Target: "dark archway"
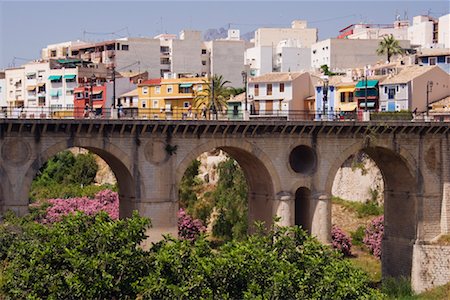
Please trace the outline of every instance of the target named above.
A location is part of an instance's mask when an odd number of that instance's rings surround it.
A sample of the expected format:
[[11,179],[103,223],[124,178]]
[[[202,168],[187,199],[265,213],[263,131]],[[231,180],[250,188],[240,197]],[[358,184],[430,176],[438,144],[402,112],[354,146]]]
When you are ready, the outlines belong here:
[[104,160],[111,169],[115,176],[117,181],[119,197],[119,217],[121,218],[130,217],[136,208],[136,198],[139,194],[139,188],[135,183],[133,177],[125,163],[128,160],[127,155],[111,145],[109,145],[108,150],[102,149],[88,144],[78,143],[68,146],[67,143],[58,143],[46,150],[35,160],[33,162],[26,174],[23,182],[26,187],[23,191],[22,198],[28,199],[32,181],[45,162],[58,153],[73,147],[78,147],[83,148],[97,155]]
[[301,187],[296,190],[295,196],[295,225],[301,226],[305,230],[310,233],[311,229],[311,191],[305,187]]

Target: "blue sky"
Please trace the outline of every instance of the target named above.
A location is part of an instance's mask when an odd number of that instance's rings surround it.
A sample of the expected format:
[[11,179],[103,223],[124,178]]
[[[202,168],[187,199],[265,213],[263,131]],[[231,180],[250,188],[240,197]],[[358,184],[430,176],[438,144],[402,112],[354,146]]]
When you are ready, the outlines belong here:
[[[183,29],[205,30],[211,28],[227,27],[230,22],[232,27],[240,29],[242,34],[260,27],[288,27],[293,19],[306,19],[311,27],[319,28],[319,40],[336,36],[339,30],[353,23],[365,22],[379,24],[392,23],[398,13],[402,17],[406,14],[411,21],[414,15],[430,13],[431,16],[438,17],[449,12],[449,1],[369,1],[365,0],[353,1],[228,1],[70,1],[8,1],[0,0],[0,69],[10,66],[14,57],[30,59],[40,58],[40,49],[48,44],[79,39],[98,41],[126,35],[152,37],[160,33],[178,33]],[[16,65],[22,64],[24,61],[16,59]]]

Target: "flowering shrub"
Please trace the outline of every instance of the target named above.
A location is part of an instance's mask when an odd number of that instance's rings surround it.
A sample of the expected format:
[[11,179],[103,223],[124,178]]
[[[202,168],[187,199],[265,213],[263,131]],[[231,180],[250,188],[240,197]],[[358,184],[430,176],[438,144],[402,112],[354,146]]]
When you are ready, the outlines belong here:
[[90,199],[87,197],[64,199],[52,199],[48,200],[49,207],[47,208],[46,213],[41,220],[42,223],[52,223],[60,221],[63,216],[80,211],[84,212],[87,215],[94,215],[100,211],[104,211],[113,219],[118,219],[119,215],[119,198],[117,193],[110,190],[104,190],[99,192],[95,195],[94,199]]
[[350,256],[351,254],[352,241],[351,239],[342,229],[335,225],[333,225],[332,230],[332,247],[336,249],[343,253],[344,256]]
[[365,231],[365,236],[363,240],[364,244],[368,247],[371,253],[377,258],[381,258],[381,248],[384,230],[384,216],[380,216],[372,220],[370,224],[367,227]]
[[193,241],[202,233],[203,233],[207,230],[200,219],[194,219],[183,210],[185,209],[180,209],[178,213],[178,235],[180,239],[188,240]]

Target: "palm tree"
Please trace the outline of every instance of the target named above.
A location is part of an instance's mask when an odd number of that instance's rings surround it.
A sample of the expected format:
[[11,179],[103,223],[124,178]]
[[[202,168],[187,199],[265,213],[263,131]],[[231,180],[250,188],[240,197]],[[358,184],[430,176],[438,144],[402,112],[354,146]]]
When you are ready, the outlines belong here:
[[402,54],[404,51],[399,44],[398,40],[395,39],[392,34],[387,36],[386,36],[380,41],[378,49],[376,51],[378,55],[382,55],[387,54],[387,61],[390,62],[391,55]]
[[197,94],[194,99],[195,106],[198,108],[204,103],[209,111],[210,109],[217,118],[217,111],[223,111],[223,109],[227,107],[226,99],[230,97],[229,87],[225,86],[227,84],[231,81],[224,80],[222,75],[214,75],[212,78],[212,84],[205,80],[202,81],[208,86],[205,89]]

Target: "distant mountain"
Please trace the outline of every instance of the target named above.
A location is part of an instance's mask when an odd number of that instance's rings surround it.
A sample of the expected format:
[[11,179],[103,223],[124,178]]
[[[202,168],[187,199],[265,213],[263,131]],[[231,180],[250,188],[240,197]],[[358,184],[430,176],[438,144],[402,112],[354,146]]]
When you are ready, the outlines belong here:
[[[203,36],[203,40],[206,41],[210,41],[218,39],[222,39],[227,38],[227,32],[228,30],[222,27],[218,29],[208,29],[204,32]],[[249,41],[254,38],[254,31],[252,31],[241,35],[241,39],[248,41]]]
[[227,30],[224,28],[222,27],[218,29],[210,29],[206,30],[203,36],[204,41],[210,41],[218,39],[222,39],[227,37]]

